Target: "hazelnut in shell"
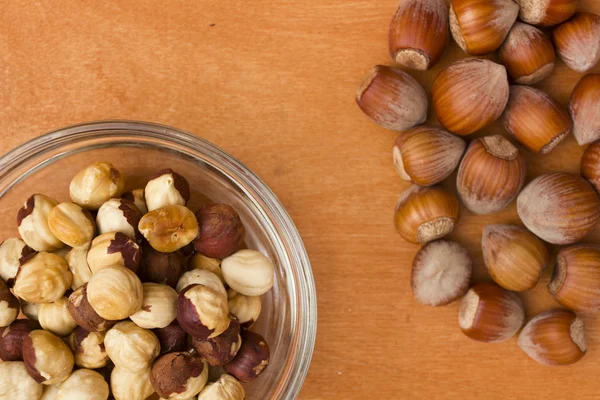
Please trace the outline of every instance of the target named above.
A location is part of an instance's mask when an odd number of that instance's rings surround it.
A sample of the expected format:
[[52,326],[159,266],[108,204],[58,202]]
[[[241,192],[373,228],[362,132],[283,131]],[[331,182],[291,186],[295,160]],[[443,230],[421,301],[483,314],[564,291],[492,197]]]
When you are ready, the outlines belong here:
[[109,396],[109,387],[103,376],[97,372],[89,369],[80,369],[73,372],[59,387],[56,400],[107,400]]
[[96,312],[89,302],[87,294],[87,284],[84,285],[75,290],[69,297],[68,306],[68,311],[79,326],[88,331],[97,332],[101,332],[106,330],[113,326],[118,321],[111,320],[107,320],[96,313]]
[[106,333],[104,340],[104,346],[109,357],[116,366],[126,367],[128,369],[135,372],[140,372],[150,367],[155,358],[160,354],[160,344],[156,336],[149,330],[141,328],[131,321],[124,321],[118,323]]
[[129,317],[131,320],[140,327],[148,329],[163,328],[172,323],[177,318],[177,311],[178,293],[172,287],[165,285],[153,283],[143,283],[143,297],[142,308],[137,312]]
[[9,287],[13,286],[16,275],[23,259],[35,252],[35,251],[25,244],[23,240],[19,238],[9,238],[0,244],[0,278],[6,282]]
[[221,266],[224,278],[227,285],[240,293],[249,296],[259,296],[267,292],[273,287],[274,281],[274,267],[272,262],[264,255],[258,251],[246,249],[239,251],[223,260]]
[[198,223],[194,214],[186,207],[179,205],[171,205],[153,210],[143,216],[139,224],[139,230],[153,248],[158,251],[167,253],[176,251],[184,247],[193,241],[198,235]]
[[119,320],[127,318],[141,309],[143,298],[143,289],[142,284],[138,277],[131,270],[121,266],[116,265],[106,267],[95,273],[87,284],[87,299],[89,303],[99,316],[107,320]]
[[163,355],[154,363],[150,376],[151,383],[154,389],[161,398],[177,400],[184,400],[196,395],[203,389],[207,382],[208,378],[208,367],[203,359],[185,352],[176,352]]
[[184,260],[182,256],[176,252],[164,253],[155,250],[149,245],[144,245],[142,253],[142,260],[138,274],[142,282],[152,282],[160,284],[165,284],[172,287],[176,286],[177,282],[185,269]]
[[68,336],[78,325],[71,315],[68,309],[68,304],[69,302],[67,297],[63,297],[53,302],[41,304],[38,315],[38,319],[42,328],[60,337]]
[[244,400],[246,395],[243,385],[236,379],[230,375],[226,374],[222,374],[215,382],[207,384],[198,396],[198,400],[220,400],[224,399],[233,400]]
[[197,238],[193,242],[196,251],[208,257],[222,259],[229,256],[239,250],[242,246],[245,233],[245,229],[239,215],[231,206],[225,204],[205,205],[197,211],[195,215],[199,226],[199,233]]
[[242,344],[234,359],[229,363],[224,366],[225,371],[239,380],[246,383],[255,379],[268,367],[270,358],[270,349],[265,339],[259,334],[249,331],[245,331],[241,334]]
[[146,203],[144,189],[135,189],[131,191],[124,193],[122,197],[128,200],[133,201],[138,209],[144,216],[148,211]]
[[87,256],[89,249],[88,245],[80,247],[72,248],[64,257],[69,269],[72,274],[71,290],[75,290],[87,283],[91,279],[92,273],[87,261]]
[[145,400],[155,392],[150,381],[150,367],[141,371],[131,371],[125,367],[119,366],[115,366],[110,375],[110,382],[111,392],[115,400]]
[[42,194],[34,194],[28,198],[22,207],[18,212],[17,219],[18,230],[21,237],[26,244],[33,249],[40,252],[44,251],[51,252],[61,248],[65,245],[51,232],[48,222],[48,217],[52,209],[59,204],[57,201],[49,197]]
[[120,197],[124,191],[124,181],[122,176],[118,170],[109,162],[97,162],[86,167],[77,173],[71,182],[69,188],[71,200],[75,203],[89,210],[97,210],[107,201],[112,198]]
[[600,190],[600,140],[589,145],[585,151],[582,158],[581,165],[581,175],[591,183],[598,193]]
[[176,320],[166,327],[154,329],[152,331],[156,336],[160,343],[161,355],[166,353],[184,351],[188,348],[188,334],[180,326]]
[[74,366],[74,358],[72,352],[64,341],[50,332],[43,330],[33,330],[23,341],[23,357],[27,371],[32,378],[37,382],[46,385],[52,385],[60,383],[66,380],[70,375]]
[[182,328],[190,335],[197,338],[203,339],[216,337],[225,331],[229,326],[230,322],[228,304],[226,295],[210,287],[198,284],[194,284],[187,287],[180,292],[178,300],[177,320]]
[[61,203],[54,207],[50,212],[48,216],[48,226],[53,235],[62,242],[71,247],[77,247],[85,245],[91,242],[95,234],[95,226],[93,218],[89,212],[78,205],[73,203]]
[[190,189],[188,181],[181,175],[171,169],[163,169],[157,173],[147,184],[144,191],[146,205],[149,212],[169,205],[180,205],[185,206],[190,198]]
[[570,108],[570,112],[573,122],[573,133],[579,145],[588,144],[600,139],[600,103],[598,100],[600,97],[600,74],[589,74],[585,76],[579,81],[574,90],[571,97]]
[[119,265],[127,268],[134,272],[137,272],[142,258],[142,251],[139,245],[132,239],[126,235],[120,232],[111,232],[100,235],[93,240],[90,248],[87,254],[87,263],[93,275],[103,268],[114,265]]
[[42,396],[43,390],[43,386],[30,377],[28,374],[24,363],[19,361],[14,361],[12,362],[4,362],[0,363],[0,398],[8,400],[37,400]]
[[237,292],[231,288],[227,290],[228,298],[228,304],[230,313],[235,316],[243,329],[250,329],[258,319],[260,315],[262,307],[261,298],[260,296],[246,296]]
[[70,288],[72,280],[72,275],[68,268],[66,261],[61,257],[51,253],[41,252],[25,258],[17,273],[13,288],[14,294],[18,297],[32,303],[48,303],[56,301],[63,296],[66,291]]
[[196,270],[191,270],[183,274],[177,283],[176,288],[177,291],[180,292],[187,287],[193,284],[201,284],[219,292],[223,294],[223,295],[227,295],[227,292],[223,283],[217,275],[207,270],[195,269]]
[[218,336],[207,339],[192,338],[192,347],[207,361],[210,366],[222,366],[230,362],[236,355],[241,345],[240,329],[240,325],[236,318],[232,317],[228,328]]
[[109,363],[109,358],[104,345],[105,332],[91,332],[79,327],[77,327],[66,340],[74,355],[75,365],[81,368],[97,369],[105,367]]
[[558,24],[572,17],[576,11],[580,0],[514,0],[520,5],[520,11],[519,15],[520,19],[530,24],[546,27]]
[[22,345],[25,338],[34,330],[41,329],[39,324],[35,321],[21,319],[17,319],[9,326],[4,328],[0,328],[0,359],[4,361],[23,361],[22,349]]
[[17,298],[13,295],[8,287],[4,281],[0,279],[0,327],[6,327],[13,323],[17,317],[19,313],[20,309],[20,304]]
[[139,222],[143,215],[133,201],[122,198],[113,198],[104,203],[99,209],[96,216],[96,223],[99,234],[103,234],[111,232],[120,232],[126,235],[133,240],[140,240],[141,236],[138,229]]
[[224,280],[221,268],[221,260],[213,258],[208,257],[200,253],[195,252],[188,260],[187,266],[188,270],[192,270],[196,269],[201,270],[206,270],[213,273],[224,283]]
[[597,65],[600,60],[600,26],[600,16],[592,13],[584,12],[580,12],[570,19],[553,30],[553,39],[557,53],[567,66],[573,70],[582,73],[590,70]]

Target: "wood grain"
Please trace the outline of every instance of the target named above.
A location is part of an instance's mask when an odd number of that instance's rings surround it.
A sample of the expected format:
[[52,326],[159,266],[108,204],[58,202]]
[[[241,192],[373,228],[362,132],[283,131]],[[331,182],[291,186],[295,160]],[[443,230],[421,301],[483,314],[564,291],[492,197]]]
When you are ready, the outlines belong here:
[[[47,131],[83,121],[118,118],[154,121],[191,131],[219,145],[247,164],[275,191],[296,222],[312,260],[319,296],[319,324],[315,355],[300,399],[488,399],[597,398],[596,378],[600,369],[600,316],[584,315],[588,330],[589,352],[579,364],[564,368],[543,368],[525,356],[514,340],[489,346],[468,340],[457,327],[457,303],[439,309],[416,305],[409,287],[410,264],[417,247],[404,242],[393,232],[392,213],[398,194],[407,186],[393,170],[390,151],[396,135],[375,125],[354,104],[354,91],[368,70],[375,64],[393,64],[387,52],[387,28],[398,0],[256,0],[251,2],[162,0],[94,1],[64,0],[10,0],[0,6],[0,152],[4,152]],[[514,205],[494,216],[476,217],[464,209],[462,222],[451,238],[465,244],[475,259],[477,280],[487,279],[480,252],[481,231],[487,223],[518,221]],[[578,171],[582,150],[571,136],[548,156],[528,156],[528,179],[547,171]],[[565,105],[580,74],[570,71],[560,61],[553,76],[540,85]],[[533,292],[522,294],[531,316],[556,304],[544,290],[548,276]],[[446,52],[444,60],[431,71],[413,74],[430,92],[432,81],[443,66],[463,55],[454,44]],[[600,13],[600,1],[582,0],[580,8]],[[482,133],[504,132],[499,123]],[[600,241],[600,228],[589,239]],[[445,184],[454,187],[453,176]]]

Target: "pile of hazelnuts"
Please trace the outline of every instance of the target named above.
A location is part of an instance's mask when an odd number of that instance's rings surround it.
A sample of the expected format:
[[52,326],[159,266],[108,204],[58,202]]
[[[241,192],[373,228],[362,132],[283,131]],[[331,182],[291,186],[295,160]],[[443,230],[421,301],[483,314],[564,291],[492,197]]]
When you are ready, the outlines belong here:
[[[458,323],[464,335],[482,342],[500,342],[519,334],[518,344],[529,357],[544,365],[567,365],[580,360],[586,352],[584,324],[575,312],[600,311],[600,244],[580,243],[600,222],[600,74],[589,72],[600,62],[600,15],[577,11],[580,0],[450,0],[450,6],[443,0],[401,0],[389,29],[389,50],[394,61],[407,69],[428,70],[441,59],[451,35],[465,53],[486,58],[471,57],[454,61],[440,70],[431,87],[433,107],[440,126],[426,124],[429,99],[423,87],[403,69],[377,65],[357,90],[356,103],[373,120],[386,128],[401,132],[393,148],[393,163],[401,178],[415,184],[401,194],[395,209],[395,229],[408,242],[423,245],[413,260],[411,282],[414,298],[423,305],[443,306],[461,298]],[[471,283],[473,260],[464,247],[452,240],[441,240],[457,226],[462,205],[474,214],[493,214],[515,202],[522,225],[490,224],[484,228],[481,240],[483,259],[493,282]],[[553,151],[571,132],[580,146],[587,145],[581,164],[581,174],[557,173],[542,174],[525,185],[527,168],[523,150],[542,155]],[[545,91],[531,86],[552,75],[557,56],[571,69],[584,74],[573,91],[568,111]],[[547,290],[563,307],[544,312],[526,321],[524,306],[517,293],[535,288],[543,271],[552,265],[555,269]],[[500,118],[508,135],[485,135],[484,129]],[[456,194],[440,186],[457,169]],[[564,246],[552,257],[547,244]],[[479,135],[468,143],[462,138],[475,133]]]
[[183,176],[170,169],[161,170],[143,188],[125,192],[124,176],[109,162],[97,162],[81,170],[69,184],[70,201],[61,203],[43,194],[35,194],[27,199],[16,217],[20,237],[8,238],[0,246],[0,371],[0,398],[32,400],[143,400],[156,393],[161,399],[240,400],[245,398],[244,382],[250,382],[263,373],[269,364],[270,350],[263,336],[250,330],[261,313],[261,296],[273,288],[275,267],[261,252],[244,248],[245,228],[237,212],[227,204],[207,204],[194,213],[185,206],[190,199],[190,185]]

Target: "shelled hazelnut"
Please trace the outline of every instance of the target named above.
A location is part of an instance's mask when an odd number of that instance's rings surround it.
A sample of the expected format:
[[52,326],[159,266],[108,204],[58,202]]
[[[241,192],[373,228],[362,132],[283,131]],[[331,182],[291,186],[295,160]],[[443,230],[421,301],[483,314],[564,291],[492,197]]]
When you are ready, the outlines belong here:
[[53,302],[41,304],[40,307],[38,316],[39,322],[42,328],[58,336],[63,337],[68,335],[77,327],[77,323],[71,315],[68,309],[68,304],[69,302],[67,297],[63,297]]
[[224,204],[216,204],[203,206],[195,214],[199,227],[198,237],[194,239],[193,243],[196,251],[208,257],[222,259],[229,256],[239,250],[242,246],[245,233],[245,229],[239,215],[231,206]]
[[91,279],[92,273],[87,261],[87,255],[89,250],[89,246],[84,246],[82,247],[72,248],[64,257],[72,276],[71,290],[75,290],[87,283]]
[[66,340],[66,341],[73,353],[76,366],[83,368],[96,369],[105,367],[109,363],[109,358],[104,345],[105,332],[91,332],[79,327],[77,327]]
[[567,66],[573,70],[579,72],[586,72],[592,69],[600,60],[600,44],[598,40],[600,36],[600,16],[592,13],[580,12],[570,19],[553,30],[553,39],[557,53]]
[[143,300],[141,309],[129,318],[140,327],[148,329],[163,328],[172,323],[177,318],[177,311],[178,293],[172,287],[165,285],[153,283],[143,283]]
[[244,388],[240,382],[229,374],[222,374],[214,383],[208,383],[198,396],[198,400],[221,400],[225,399],[230,400],[244,400],[246,395]]
[[123,233],[119,232],[111,232],[100,235],[93,240],[90,248],[87,254],[87,263],[93,275],[105,267],[117,265],[125,267],[137,273],[142,257],[142,251],[139,245],[132,239]]
[[118,170],[109,162],[97,162],[86,167],[77,173],[70,183],[69,189],[71,198],[73,202],[89,210],[98,210],[102,204],[112,198],[120,197],[124,190],[124,181],[122,176]]
[[13,323],[17,317],[19,313],[20,309],[20,304],[17,298],[13,295],[8,287],[4,281],[0,279],[0,327],[6,327]]
[[226,295],[216,290],[206,286],[198,284],[189,285],[179,293],[177,315],[177,319],[181,327],[189,334],[194,337],[202,339],[210,338],[218,336],[226,330],[230,324],[228,304]]
[[259,334],[249,331],[245,331],[241,334],[242,344],[234,359],[229,363],[224,366],[225,371],[239,380],[243,382],[249,382],[257,378],[268,367],[270,358],[270,350],[268,345],[264,338]]
[[71,247],[77,247],[85,245],[91,242],[95,235],[95,224],[93,218],[89,212],[78,205],[73,203],[61,203],[54,207],[48,215],[48,226],[53,235],[62,242]]
[[44,385],[43,388],[43,392],[42,397],[38,400],[57,400],[59,385]]
[[233,289],[242,294],[249,296],[258,296],[267,292],[273,287],[274,281],[274,267],[271,261],[264,255],[258,251],[245,249],[241,250],[222,260],[221,268],[226,283]]
[[141,309],[143,298],[143,289],[141,281],[131,270],[121,266],[116,265],[103,268],[94,274],[87,285],[87,300],[96,313],[101,317],[107,320],[119,320],[127,318]]
[[217,275],[207,270],[192,270],[183,274],[177,283],[176,288],[177,292],[181,292],[183,290],[187,287],[193,284],[200,284],[206,286],[223,294],[223,295],[227,295],[227,292],[223,283],[218,277]]
[[0,244],[0,278],[6,282],[9,287],[13,286],[16,275],[23,259],[34,253],[35,251],[25,244],[23,240],[19,238],[9,238]]
[[166,327],[154,329],[152,331],[156,336],[160,343],[161,355],[167,353],[183,351],[187,349],[188,345],[188,334],[184,331],[176,320]]
[[149,330],[141,328],[131,321],[124,321],[118,323],[106,333],[104,340],[104,346],[109,357],[116,366],[124,367],[134,372],[141,372],[150,367],[155,358],[160,354],[160,344],[156,336]]
[[543,1],[533,0],[514,0],[520,5],[520,11],[519,16],[521,20],[531,24],[547,27],[561,23],[573,16],[576,11],[579,1],[580,0],[547,0]]
[[72,275],[68,268],[66,261],[63,258],[51,253],[42,252],[29,256],[22,260],[22,263],[15,278],[13,289],[15,295],[20,298],[33,303],[48,303],[53,302],[61,298],[70,286],[72,281]]
[[4,399],[29,400],[37,400],[42,396],[43,390],[43,386],[30,377],[23,362],[17,361],[5,362],[0,363],[0,398]]
[[30,247],[35,250],[41,252],[45,251],[51,252],[59,249],[65,245],[51,232],[48,222],[48,217],[52,209],[59,204],[57,201],[49,197],[42,194],[34,194],[26,200],[23,206],[19,211],[17,217],[17,224],[19,233],[24,242]]
[[51,385],[60,383],[66,380],[72,372],[74,365],[74,358],[72,352],[64,341],[58,337],[47,331],[41,330],[33,330],[23,341],[23,357],[27,371],[32,378],[37,382],[46,385]]
[[57,394],[57,400],[107,400],[109,396],[109,387],[103,376],[97,372],[89,369],[80,369],[73,372],[64,382],[60,384]]
[[142,250],[142,260],[138,271],[138,275],[143,282],[152,282],[161,284],[165,284],[172,287],[176,286],[177,282],[185,269],[183,257],[176,252],[164,253],[154,250],[151,246],[146,244]]
[[573,120],[573,133],[579,145],[588,144],[600,139],[600,103],[597,98],[600,98],[600,74],[589,74],[580,79],[571,96],[570,109],[570,114]]
[[190,198],[190,189],[188,181],[181,175],[171,169],[163,169],[156,174],[147,184],[144,191],[145,200],[148,211],[150,212],[163,207],[171,205],[178,205],[185,206]]
[[154,390],[150,381],[150,369],[148,368],[138,372],[131,371],[124,367],[116,366],[111,372],[110,381],[111,392],[115,400],[144,400],[154,393]]
[[39,324],[35,321],[21,319],[17,319],[10,325],[4,328],[0,328],[0,359],[4,361],[23,361],[22,345],[25,338],[34,330],[41,329]]
[[153,210],[143,216],[138,226],[141,233],[153,248],[158,251],[166,253],[176,251],[192,242],[198,235],[198,223],[194,214],[186,207],[179,205],[169,205],[164,207]]
[[260,296],[246,296],[237,292],[231,288],[227,290],[229,311],[232,315],[236,317],[242,329],[250,329],[258,319],[260,315],[262,307],[261,298]]
[[131,191],[124,193],[122,197],[128,200],[133,201],[138,209],[144,216],[148,211],[146,203],[144,189],[135,189]]
[[124,234],[133,240],[139,241],[141,238],[138,228],[139,222],[143,215],[133,201],[122,198],[113,198],[104,203],[98,210],[96,217],[96,223],[99,234],[103,234],[111,232],[119,232]]
[[77,289],[69,296],[68,307],[68,311],[79,326],[88,331],[97,332],[102,332],[112,327],[118,321],[112,320],[108,320],[100,316],[89,303],[87,293],[87,283]]
[[203,359],[185,352],[177,352],[163,355],[154,363],[151,371],[150,378],[153,388],[161,398],[179,400],[187,399],[198,394],[203,389],[207,382],[208,378],[208,367]]
[[31,320],[38,321],[39,310],[41,305],[41,304],[34,303],[28,302],[22,299],[19,299],[20,304],[22,313],[29,319]]
[[213,273],[224,283],[224,280],[221,267],[221,260],[213,258],[208,257],[200,253],[196,252],[189,259],[187,265],[188,270],[192,270],[196,269],[201,270],[206,270]]
[[231,317],[229,327],[222,333],[215,337],[206,339],[192,338],[192,347],[207,361],[210,366],[222,366],[230,362],[236,355],[241,345],[240,325],[235,317]]

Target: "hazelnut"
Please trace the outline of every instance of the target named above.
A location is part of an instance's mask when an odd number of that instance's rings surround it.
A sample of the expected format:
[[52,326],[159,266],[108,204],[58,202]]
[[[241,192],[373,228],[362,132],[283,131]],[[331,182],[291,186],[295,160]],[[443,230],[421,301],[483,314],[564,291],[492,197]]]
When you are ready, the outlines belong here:
[[543,1],[537,0],[514,0],[520,5],[520,11],[519,15],[520,19],[528,23],[545,27],[555,25],[563,22],[573,16],[576,11],[579,1],[580,0],[547,0]]
[[198,396],[198,400],[245,400],[245,391],[241,383],[236,379],[230,375],[226,374],[222,374],[216,382],[207,384]]
[[186,332],[194,337],[203,339],[215,337],[224,332],[230,324],[229,313],[226,295],[210,287],[198,284],[194,284],[187,287],[180,292],[178,300],[178,306],[177,319],[180,325]]
[[240,249],[243,243],[245,233],[245,229],[237,212],[231,206],[224,204],[202,206],[195,214],[199,227],[199,232],[198,236],[193,242],[196,251],[208,257],[222,259],[234,253]]
[[150,369],[148,368],[137,372],[131,371],[124,367],[116,366],[111,373],[110,384],[112,394],[116,400],[144,400],[154,393],[154,390],[150,381]]
[[150,378],[153,388],[161,398],[180,400],[187,399],[198,394],[203,389],[207,382],[208,376],[208,367],[203,359],[185,352],[176,352],[163,355],[156,361],[151,370]]
[[146,205],[149,212],[170,205],[178,205],[185,206],[190,198],[190,189],[188,181],[181,175],[171,169],[163,169],[156,174],[147,184],[144,191]]
[[51,232],[48,222],[48,217],[52,209],[59,204],[57,201],[49,197],[42,194],[35,194],[30,196],[19,211],[17,217],[17,224],[19,233],[21,237],[28,246],[37,251],[46,251],[51,252],[59,249],[65,245]]
[[159,328],[151,330],[157,337],[160,343],[161,354],[186,350],[188,346],[188,335],[180,326],[176,320],[164,328]]
[[413,260],[411,282],[412,290],[416,300],[421,304],[433,306],[440,306],[449,304],[465,294],[469,288],[472,272],[472,259],[466,250],[456,242],[443,240],[439,240],[427,244],[420,249]]
[[124,321],[118,323],[106,333],[104,340],[105,349],[109,357],[116,366],[121,366],[135,372],[140,372],[150,367],[153,361],[160,352],[160,344],[156,336],[149,330],[141,328],[131,321]]
[[57,400],[107,400],[109,395],[109,387],[103,376],[97,372],[89,369],[80,369],[73,372],[67,380],[60,384],[57,396]]
[[224,280],[221,268],[221,260],[213,258],[208,257],[200,253],[194,253],[189,259],[187,264],[188,270],[192,270],[196,269],[201,270],[206,270],[213,273],[224,283]]
[[33,303],[28,302],[22,299],[19,299],[20,304],[22,313],[29,319],[31,320],[38,321],[39,317],[38,317],[41,304]]
[[4,281],[0,280],[0,327],[6,327],[13,323],[17,317],[19,313],[20,309],[20,304],[17,298],[13,295],[8,287]]
[[260,252],[253,250],[241,250],[224,259],[221,266],[224,278],[227,284],[239,293],[249,296],[258,296],[264,294],[272,288],[274,283],[274,267],[271,261]]
[[57,400],[59,385],[44,385],[43,388],[43,394],[41,398],[38,400]]
[[144,216],[148,211],[146,203],[144,189],[136,189],[129,192],[124,193],[122,197],[128,200],[133,201],[138,209]]
[[22,346],[24,339],[28,336],[31,331],[40,329],[39,324],[35,321],[21,319],[17,319],[9,326],[4,328],[0,328],[0,358],[4,361],[23,361]]
[[571,133],[572,123],[568,113],[562,108],[558,102],[541,90],[532,87],[515,85],[511,86],[509,101],[503,116],[504,127],[519,143],[529,150],[535,153],[547,154],[552,150],[567,136]]
[[259,376],[267,367],[269,363],[270,355],[269,347],[264,338],[259,334],[249,331],[245,331],[241,334],[242,344],[237,354],[233,360],[224,367],[225,371],[239,380],[243,382],[250,382]]
[[92,307],[100,317],[109,320],[119,320],[127,318],[141,309],[143,298],[143,289],[142,284],[138,277],[130,270],[121,266],[116,265],[106,267],[95,273],[87,284],[87,299]]
[[592,13],[580,12],[570,19],[553,30],[553,38],[557,53],[569,68],[578,72],[586,72],[592,69],[600,60],[600,43],[597,38],[600,37],[600,16]]
[[548,365],[569,365],[579,360],[586,354],[585,330],[583,321],[570,311],[562,309],[553,309],[538,315],[530,320],[519,334],[518,345],[529,357],[541,364]]
[[588,144],[600,139],[600,103],[597,98],[600,98],[600,74],[589,74],[580,79],[572,94],[570,105],[570,114],[573,120],[573,133],[577,141],[581,145]]
[[207,339],[192,338],[192,347],[212,366],[221,366],[230,362],[236,355],[241,345],[240,329],[240,325],[235,317],[231,317],[229,327],[222,333],[218,336]]
[[69,301],[67,297],[63,297],[51,303],[40,304],[40,307],[38,316],[39,322],[43,329],[47,330],[56,335],[62,337],[69,335],[78,325],[71,315],[68,309],[68,305]]
[[458,135],[468,135],[488,126],[500,117],[506,106],[509,95],[509,85],[505,67],[488,60],[482,59],[469,58],[456,61],[441,71],[434,81],[432,92],[432,100],[435,111],[442,126],[447,130]]
[[525,313],[521,299],[514,293],[501,288],[493,283],[480,283],[473,286],[462,299],[459,312],[459,325],[464,334],[475,340],[485,342],[498,342],[506,340],[514,336],[524,323]]
[[140,327],[148,329],[163,328],[167,326],[175,320],[177,316],[177,311],[178,293],[172,287],[165,285],[153,283],[143,283],[143,297],[142,308],[137,312],[129,317],[131,320]]
[[89,212],[78,205],[73,203],[61,203],[54,207],[50,212],[48,216],[48,225],[50,230],[54,236],[67,245],[73,247],[78,247],[88,244],[94,238],[95,232],[95,226],[93,218]]
[[523,291],[531,289],[536,285],[542,272],[550,262],[550,256],[548,250],[542,241],[526,229],[515,225],[488,225],[483,229],[482,244],[483,256],[488,272],[497,284],[506,289],[514,291]]
[[439,61],[448,43],[448,8],[444,0],[409,0],[401,2],[393,18],[389,28],[389,48],[392,58],[399,64],[412,69],[421,70],[428,70]]
[[455,195],[437,186],[425,188],[413,185],[402,193],[397,203],[394,218],[396,230],[406,241],[417,244],[424,244],[443,237],[452,232],[454,226],[458,223],[460,208],[458,200]]
[[410,75],[399,69],[378,65],[369,72],[356,93],[356,102],[363,112],[375,122],[385,128],[397,131],[405,131],[426,121],[428,104],[427,96],[422,86]]
[[120,265],[127,268],[136,273],[141,263],[142,253],[140,246],[132,239],[126,235],[120,232],[111,232],[100,235],[93,240],[87,255],[87,263],[93,275],[100,270],[108,266]]
[[22,260],[34,253],[35,251],[25,244],[23,240],[19,238],[9,238],[0,244],[0,278],[6,282],[9,287],[13,286],[15,278]]
[[151,246],[146,244],[143,248],[142,255],[142,260],[138,274],[140,278],[143,282],[151,282],[169,285],[167,286],[175,287],[180,277],[184,270],[184,260],[180,255],[175,252],[167,253],[162,253],[153,249]]
[[471,142],[459,167],[457,178],[457,187],[459,195],[463,203],[468,209],[477,214],[490,214],[504,209],[516,198],[524,184],[526,175],[526,163],[523,154],[509,141],[501,135],[494,135],[476,139]]
[[8,400],[37,400],[42,396],[43,390],[43,386],[30,377],[23,362],[15,361],[13,362],[6,362],[0,363],[0,398]]
[[227,292],[222,282],[217,275],[207,270],[200,270],[196,269],[187,272],[183,274],[177,283],[176,288],[177,291],[180,292],[187,287],[193,284],[201,284],[219,292],[226,296]]
[[124,181],[119,171],[109,162],[98,162],[88,166],[77,173],[70,183],[70,196],[73,202],[89,210],[98,210],[102,204],[112,198],[120,197],[124,190]]
[[151,211],[143,216],[139,224],[139,230],[153,248],[158,251],[163,252],[173,252],[183,247],[192,242],[198,235],[198,225],[195,215],[187,208],[180,205],[170,205]]
[[94,332],[101,332],[111,328],[117,321],[111,320],[107,320],[96,313],[96,312],[90,304],[88,300],[87,291],[87,283],[77,289],[69,296],[68,307],[68,311],[79,326],[86,330]]
[[74,355],[75,365],[81,368],[88,368],[92,369],[103,368],[108,364],[109,360],[104,344],[105,332],[90,332],[78,326],[66,340]]
[[195,253],[195,249],[193,243],[193,241],[185,246],[177,250],[176,253],[186,260],[190,257]]
[[552,173],[537,177],[525,187],[517,199],[517,208],[519,216],[528,229],[543,240],[553,244],[571,244],[584,238],[596,225],[600,219],[600,199],[590,184],[581,177],[565,173]]
[[138,228],[139,222],[143,215],[133,201],[122,198],[113,198],[104,203],[99,209],[96,218],[96,223],[98,228],[99,234],[103,234],[111,232],[120,232],[126,235],[133,240],[139,241],[141,238]]
[[260,296],[246,296],[237,292],[232,289],[228,289],[227,293],[228,295],[228,304],[230,313],[235,316],[243,329],[248,329],[252,327],[260,315],[262,307],[261,298]]
[[556,56],[553,45],[549,37],[542,31],[532,26],[517,21],[514,25],[500,50],[500,58],[501,62],[506,68],[508,73],[514,80],[516,84],[532,85],[541,81],[551,75],[554,69]]
[[591,144],[585,151],[582,158],[581,163],[581,175],[590,182],[597,192],[600,191],[600,141]]
[[70,250],[64,257],[71,272],[73,277],[70,289],[75,290],[87,283],[91,279],[92,273],[87,261],[87,256],[89,249],[88,245],[83,247],[77,247]]
[[15,295],[29,302],[38,303],[46,303],[53,302],[61,298],[70,286],[72,281],[72,275],[68,268],[66,261],[62,258],[52,253],[41,252],[24,259],[22,264],[19,268],[15,281],[13,289]]
[[423,186],[429,186],[439,183],[450,175],[458,165],[466,147],[464,140],[443,130],[427,126],[420,126],[403,133],[398,137],[393,149],[393,155],[394,165],[402,179]]
[[452,35],[457,44],[467,53],[473,55],[481,55],[493,52],[501,46],[516,20],[519,13],[519,6],[511,0],[451,0],[449,18]]
[[33,330],[23,341],[23,357],[27,371],[32,378],[37,382],[47,385],[51,385],[63,382],[68,378],[72,371],[74,366],[74,358],[72,352],[64,341],[58,337],[47,331],[41,330]]

